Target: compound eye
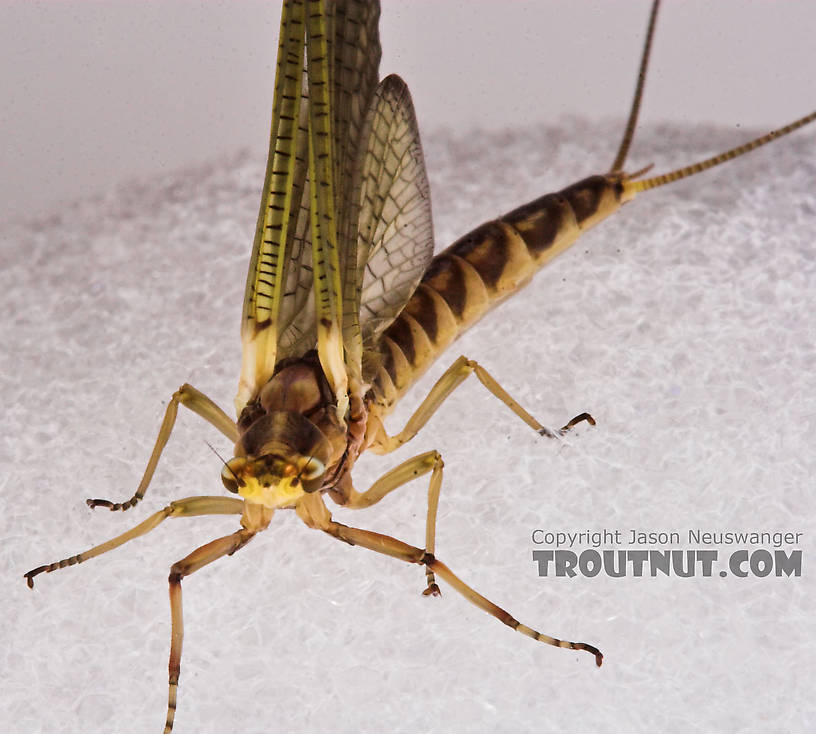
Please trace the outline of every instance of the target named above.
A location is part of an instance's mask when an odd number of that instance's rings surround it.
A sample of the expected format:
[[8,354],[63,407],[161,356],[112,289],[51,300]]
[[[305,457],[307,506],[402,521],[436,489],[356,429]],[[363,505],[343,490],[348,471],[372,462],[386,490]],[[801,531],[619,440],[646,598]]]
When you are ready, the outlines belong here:
[[325,469],[325,464],[312,456],[300,468],[298,475],[303,487],[304,491],[308,493],[316,491],[322,486]]
[[237,494],[239,489],[246,484],[239,478],[239,474],[245,463],[244,459],[240,458],[234,458],[228,462],[222,467],[221,474],[222,482],[227,490],[233,493]]

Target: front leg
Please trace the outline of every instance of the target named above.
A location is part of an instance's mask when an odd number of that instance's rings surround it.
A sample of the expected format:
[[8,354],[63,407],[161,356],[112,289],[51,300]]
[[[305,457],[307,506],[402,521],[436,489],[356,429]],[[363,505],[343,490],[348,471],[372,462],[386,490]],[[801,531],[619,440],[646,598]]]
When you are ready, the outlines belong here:
[[134,527],[116,537],[90,549],[61,560],[37,567],[23,574],[30,589],[34,587],[34,578],[41,573],[50,573],[56,570],[78,564],[103,554],[152,531],[167,518],[192,517],[209,515],[242,514],[244,510],[244,501],[236,498],[213,496],[196,496],[174,501]]
[[185,383],[173,394],[169,403],[155,444],[143,476],[133,496],[123,503],[117,503],[104,499],[86,499],[89,508],[106,507],[112,511],[124,511],[133,507],[143,499],[156,468],[162,452],[169,438],[175,423],[179,403],[184,405],[213,425],[234,443],[239,439],[238,427],[214,401],[190,385]]

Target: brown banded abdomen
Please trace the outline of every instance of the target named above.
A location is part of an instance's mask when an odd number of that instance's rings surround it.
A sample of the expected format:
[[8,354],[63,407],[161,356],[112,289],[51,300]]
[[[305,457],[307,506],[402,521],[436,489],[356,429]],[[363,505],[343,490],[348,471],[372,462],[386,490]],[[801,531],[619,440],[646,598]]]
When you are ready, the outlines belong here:
[[381,362],[372,384],[376,404],[387,410],[398,398],[459,335],[501,301],[526,284],[537,269],[572,245],[582,232],[616,211],[620,207],[622,187],[619,175],[588,177],[556,193],[545,195],[512,211],[500,218],[481,225],[455,242],[432,260],[417,289],[399,315],[381,336],[378,346]]

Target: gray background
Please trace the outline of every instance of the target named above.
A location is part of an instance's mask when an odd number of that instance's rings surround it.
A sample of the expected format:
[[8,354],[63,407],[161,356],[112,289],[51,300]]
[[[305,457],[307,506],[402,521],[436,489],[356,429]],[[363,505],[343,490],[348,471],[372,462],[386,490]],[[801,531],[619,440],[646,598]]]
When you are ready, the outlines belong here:
[[[276,2],[194,2],[190,1],[36,2],[19,0],[0,4],[0,88],[2,92],[0,167],[0,219],[49,211],[60,201],[102,191],[130,177],[171,170],[245,148],[264,158],[267,145],[279,9]],[[412,89],[422,129],[492,127],[561,120],[568,113],[595,119],[623,113],[628,101],[648,9],[648,2],[483,2],[384,2],[382,30],[384,53],[382,71],[402,73]],[[816,7],[812,2],[754,2],[719,0],[715,2],[665,2],[643,120],[706,121],[736,126],[769,128],[806,113],[816,101],[813,48]]]

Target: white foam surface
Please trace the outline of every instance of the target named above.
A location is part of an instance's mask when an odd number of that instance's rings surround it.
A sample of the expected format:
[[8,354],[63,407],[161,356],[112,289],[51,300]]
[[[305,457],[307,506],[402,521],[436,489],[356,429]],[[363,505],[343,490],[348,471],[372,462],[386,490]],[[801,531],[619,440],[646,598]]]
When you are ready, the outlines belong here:
[[[595,643],[606,655],[600,670],[586,653],[552,649],[514,633],[445,587],[441,599],[422,598],[423,570],[338,543],[283,512],[247,547],[184,580],[185,639],[176,732],[359,732],[808,731],[814,724],[814,499],[816,411],[816,154],[810,129],[712,173],[640,197],[536,277],[532,285],[469,331],[408,396],[389,425],[396,430],[446,366],[460,353],[478,360],[535,415],[552,427],[587,409],[599,420],[557,443],[537,437],[472,379],[456,392],[411,445],[392,457],[363,456],[354,474],[359,489],[412,453],[437,448],[446,461],[436,554],[481,592],[542,633]],[[175,497],[222,492],[219,462],[204,442],[229,455],[229,442],[195,416],[183,411],[144,503],[126,514],[87,509],[85,497],[129,498],[140,477],[170,393],[187,380],[229,410],[238,378],[240,305],[264,162],[239,156],[113,190],[103,197],[77,201],[49,218],[9,225],[2,230],[2,461],[0,507],[3,598],[1,728],[15,732],[160,732],[164,720],[170,624],[166,582],[169,565],[203,543],[237,528],[235,518],[174,519],[141,540],[78,567],[39,577],[32,593],[22,581],[25,570],[76,553],[123,531]],[[608,166],[620,126],[571,120],[557,126],[458,137],[440,131],[426,139],[438,243],[445,244],[490,217]],[[539,578],[531,555],[534,531],[641,530],[687,530],[802,532],[803,574],[801,578]],[[746,138],[744,131],[668,126],[641,132],[631,168],[655,161],[659,171],[713,154]],[[336,511],[336,519],[423,544],[426,485],[421,480],[365,512]]]

